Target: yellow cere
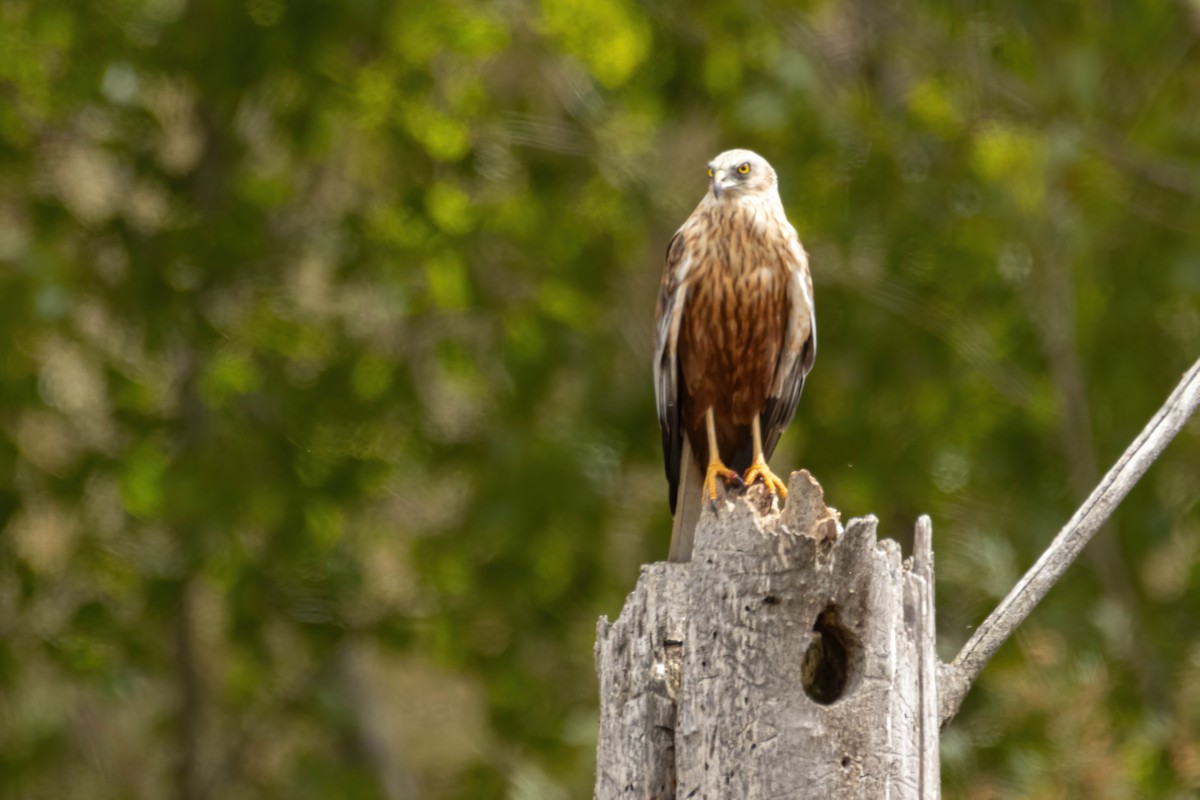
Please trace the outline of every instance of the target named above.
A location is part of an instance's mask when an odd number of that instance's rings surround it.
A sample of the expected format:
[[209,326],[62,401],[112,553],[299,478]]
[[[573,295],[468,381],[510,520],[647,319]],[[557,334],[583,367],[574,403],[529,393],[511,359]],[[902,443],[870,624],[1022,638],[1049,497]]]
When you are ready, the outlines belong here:
[[707,170],[707,174],[709,178],[713,177],[714,173],[713,169],[710,166]]

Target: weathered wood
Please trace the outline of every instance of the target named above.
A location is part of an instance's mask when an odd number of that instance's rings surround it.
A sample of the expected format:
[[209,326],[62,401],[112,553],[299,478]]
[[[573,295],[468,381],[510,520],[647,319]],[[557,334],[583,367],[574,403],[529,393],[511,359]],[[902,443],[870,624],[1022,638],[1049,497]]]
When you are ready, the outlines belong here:
[[597,626],[596,662],[600,685],[601,727],[596,789],[596,798],[636,797],[663,800],[675,797],[675,737],[676,707],[684,630],[685,586],[686,574],[681,564],[657,563],[643,567],[636,590],[631,594],[619,619],[613,624],[601,616]]
[[760,487],[701,516],[691,562],[647,566],[617,621],[598,625],[597,656],[602,708],[595,797],[684,798],[934,798],[938,797],[936,659],[933,649],[933,569],[927,519],[919,526],[917,558],[903,564],[896,542],[875,540],[875,518],[854,519],[842,530],[835,511],[825,507],[820,486],[805,471],[791,475],[789,502],[780,514]]
[[914,535],[913,579],[909,584],[919,590],[915,601],[920,609],[916,620],[919,667],[921,762],[919,794],[920,798],[936,798],[940,796],[940,731],[939,674],[940,662],[937,655],[936,636],[934,561],[932,546],[932,523],[930,517],[923,515],[918,520]]

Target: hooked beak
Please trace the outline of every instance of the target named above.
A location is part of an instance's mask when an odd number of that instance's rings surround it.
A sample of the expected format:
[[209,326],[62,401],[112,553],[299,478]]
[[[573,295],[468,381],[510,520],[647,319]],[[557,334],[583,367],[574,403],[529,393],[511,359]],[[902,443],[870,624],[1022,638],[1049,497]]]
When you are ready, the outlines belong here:
[[724,180],[725,176],[725,170],[721,170],[716,172],[711,180],[712,191],[716,199],[720,199],[721,195],[725,188]]

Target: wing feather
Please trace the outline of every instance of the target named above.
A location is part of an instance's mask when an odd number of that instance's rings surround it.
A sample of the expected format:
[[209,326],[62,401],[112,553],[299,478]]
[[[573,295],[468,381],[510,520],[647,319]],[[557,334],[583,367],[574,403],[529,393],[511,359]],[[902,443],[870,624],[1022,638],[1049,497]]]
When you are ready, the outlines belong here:
[[684,280],[691,265],[691,258],[688,253],[683,228],[672,239],[667,248],[664,272],[657,305],[654,371],[654,382],[658,415],[661,429],[665,468],[669,484],[669,498],[671,510],[674,515],[679,485],[684,433],[682,418],[683,393],[687,392],[681,380],[677,346],[680,328],[687,295],[687,285]]
[[783,431],[793,418],[801,396],[805,380],[815,361],[817,342],[817,330],[811,278],[806,253],[793,232],[788,253],[790,278],[788,289],[787,316],[784,340],[771,389],[762,416],[764,447],[764,456],[769,459]]

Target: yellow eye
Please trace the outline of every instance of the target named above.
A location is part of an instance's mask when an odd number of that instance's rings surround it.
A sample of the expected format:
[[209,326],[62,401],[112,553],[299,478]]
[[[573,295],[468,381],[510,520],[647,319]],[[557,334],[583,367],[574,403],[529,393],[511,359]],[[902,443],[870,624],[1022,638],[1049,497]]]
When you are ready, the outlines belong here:
[[714,176],[714,172],[712,168],[710,167],[707,169],[707,173],[708,177],[712,178]]
[[745,175],[750,172],[750,167],[749,163],[742,163],[738,168],[739,174]]

